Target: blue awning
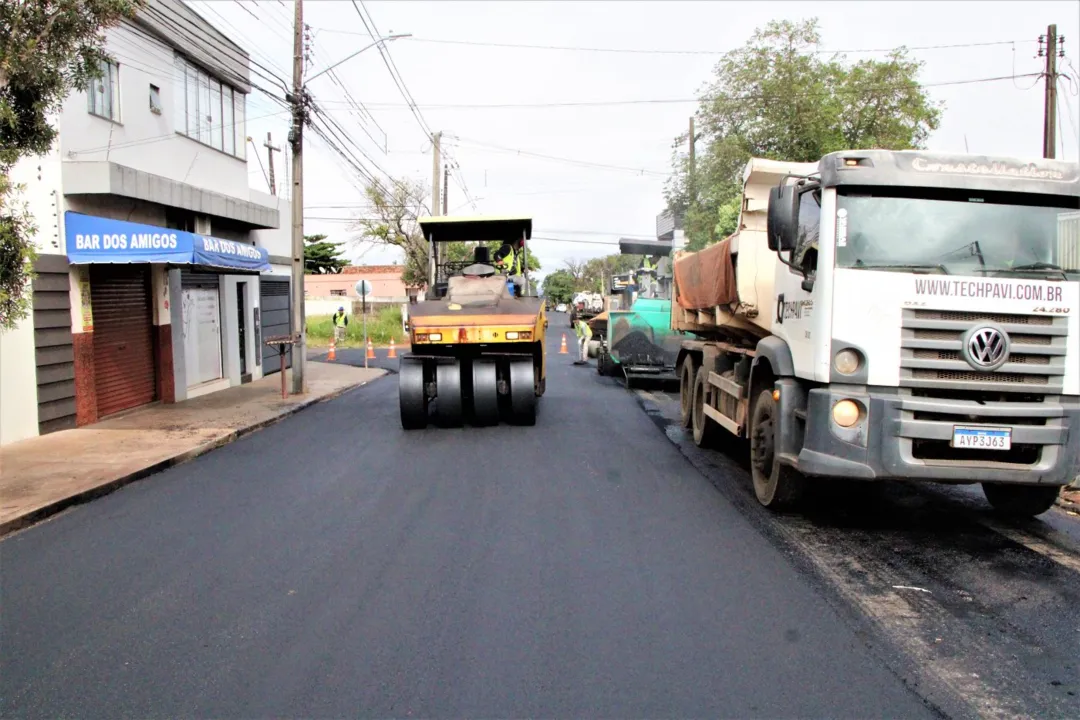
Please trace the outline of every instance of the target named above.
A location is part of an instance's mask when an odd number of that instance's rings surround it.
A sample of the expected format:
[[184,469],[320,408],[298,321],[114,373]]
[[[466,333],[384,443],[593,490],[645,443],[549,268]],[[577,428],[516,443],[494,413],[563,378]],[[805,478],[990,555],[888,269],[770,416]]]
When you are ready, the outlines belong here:
[[251,271],[270,271],[268,251],[251,245],[182,231],[65,211],[65,232],[68,261],[73,264],[111,263],[115,264],[154,263],[186,264],[210,267]]

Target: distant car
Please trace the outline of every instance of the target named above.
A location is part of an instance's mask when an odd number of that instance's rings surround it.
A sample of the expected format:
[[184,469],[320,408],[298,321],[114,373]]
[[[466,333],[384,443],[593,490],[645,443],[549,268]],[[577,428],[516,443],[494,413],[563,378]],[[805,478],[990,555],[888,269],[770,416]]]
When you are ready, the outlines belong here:
[[561,303],[557,305],[556,310],[557,312],[564,313],[567,311],[567,307],[565,303]]

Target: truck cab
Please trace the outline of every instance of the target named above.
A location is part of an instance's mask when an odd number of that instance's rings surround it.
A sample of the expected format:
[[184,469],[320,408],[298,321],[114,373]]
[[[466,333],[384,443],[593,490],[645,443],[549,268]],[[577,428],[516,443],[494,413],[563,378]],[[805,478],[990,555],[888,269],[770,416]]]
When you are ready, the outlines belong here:
[[730,378],[746,406],[739,433],[749,438],[759,500],[785,497],[808,476],[873,480],[891,478],[959,483],[981,482],[993,506],[1022,515],[1038,514],[1052,504],[1059,488],[1080,473],[1080,167],[1075,163],[875,150],[832,153],[809,167],[786,169],[765,198],[746,193],[739,232],[730,249],[737,286],[733,314],[763,331],[754,343],[741,343],[749,351],[745,391],[737,372]]

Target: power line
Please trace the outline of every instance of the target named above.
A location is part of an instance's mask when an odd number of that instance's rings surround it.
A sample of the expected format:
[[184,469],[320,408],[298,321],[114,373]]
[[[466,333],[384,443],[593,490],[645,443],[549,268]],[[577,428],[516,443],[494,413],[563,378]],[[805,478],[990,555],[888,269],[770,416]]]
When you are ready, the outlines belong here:
[[[175,131],[164,134],[120,143],[68,151],[72,154],[83,154],[97,152],[110,149],[118,149],[146,145],[164,141],[173,138],[182,137],[187,138],[202,145],[198,140],[187,135]],[[270,114],[245,118],[245,122],[286,114],[288,110],[282,110]],[[223,123],[220,127],[235,127],[239,122]]]
[[488,149],[494,151],[531,157],[581,166],[632,172],[639,175],[648,175],[667,178],[671,171],[657,171],[631,167],[592,162],[570,158],[549,155],[518,149],[504,147],[460,137],[452,136],[459,142],[474,145],[481,149]]
[[[740,96],[730,96],[732,101],[755,101],[786,100],[802,97],[821,97],[836,93],[852,94],[903,89],[910,87],[929,88],[986,83],[1032,77],[1041,77],[1041,73],[1026,73],[1024,74],[927,83],[899,83],[835,89],[826,91],[801,92],[752,93]],[[528,103],[460,104],[429,104],[424,107],[429,110],[443,110],[466,109],[472,110],[495,109],[535,109],[569,107],[574,108],[637,105],[691,104],[701,103],[703,98],[671,98],[667,99],[649,99],[594,101],[575,101]],[[386,103],[369,103],[373,107],[387,109],[402,108],[402,104]]]
[[[388,48],[384,47],[385,43],[378,43],[376,47],[395,84],[426,137],[431,138],[433,133],[420,112],[415,100],[409,91],[395,64]],[[356,0],[351,0],[353,6],[369,34],[373,39],[382,37],[377,28],[374,21],[362,3],[358,4]]]
[[[717,56],[727,54],[733,50],[706,50],[596,47],[494,42],[412,37],[411,42],[509,49],[541,50],[627,54],[702,56]],[[892,48],[833,49],[823,48],[808,51],[800,54],[834,54],[885,53],[903,49],[910,51],[918,51],[968,48],[1010,45],[1016,42],[1035,42],[1030,40],[1004,40],[972,43],[948,44],[920,46],[903,46]],[[320,28],[321,32],[361,35],[354,32],[329,28]]]

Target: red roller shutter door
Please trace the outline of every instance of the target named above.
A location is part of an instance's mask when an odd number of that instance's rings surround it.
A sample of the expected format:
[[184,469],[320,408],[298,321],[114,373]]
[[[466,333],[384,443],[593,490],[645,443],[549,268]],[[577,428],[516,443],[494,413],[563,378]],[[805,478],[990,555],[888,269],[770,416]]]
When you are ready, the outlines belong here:
[[156,379],[154,361],[150,277],[148,266],[130,265],[93,265],[90,270],[95,378],[98,414],[102,417],[151,402],[156,399]]

